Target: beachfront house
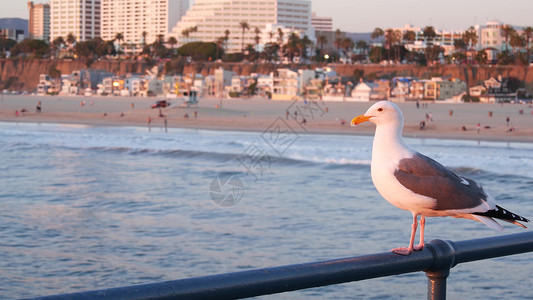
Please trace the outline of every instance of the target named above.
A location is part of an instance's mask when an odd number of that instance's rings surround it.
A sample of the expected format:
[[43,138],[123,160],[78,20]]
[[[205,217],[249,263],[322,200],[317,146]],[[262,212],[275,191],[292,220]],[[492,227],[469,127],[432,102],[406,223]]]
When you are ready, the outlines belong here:
[[410,93],[410,95],[409,93],[411,99],[415,99],[422,100],[424,97],[424,90],[425,82],[428,80],[415,80],[411,82]]
[[375,93],[378,88],[378,84],[377,83],[367,82],[361,82],[356,85],[352,91],[351,96],[354,102],[355,101],[370,101],[371,97],[372,94]]
[[302,95],[305,93],[305,87],[310,86],[311,84],[311,80],[315,79],[315,73],[317,73],[313,70],[309,70],[301,69],[299,70],[298,71],[298,78],[299,94]]
[[411,85],[411,82],[414,80],[410,77],[394,77],[392,81],[393,85],[393,87],[391,91],[391,96],[396,98],[397,100],[402,101],[406,98],[408,98]]
[[485,93],[486,93],[487,89],[483,86],[482,85],[478,85],[469,88],[469,92],[470,96],[474,97],[478,97]]
[[437,99],[445,100],[446,99],[452,99],[456,96],[465,92],[467,89],[466,83],[458,79],[453,78],[455,79],[453,79],[438,81],[438,90]]
[[299,96],[299,75],[297,71],[292,70],[288,68],[279,68],[274,74],[273,83],[272,100],[297,100]]
[[509,102],[514,103],[517,99],[517,95],[516,90],[512,90],[509,86],[509,78],[503,78],[501,75],[497,77],[499,79],[491,78],[483,82],[487,92],[479,96],[480,102],[487,103],[498,103]]
[[39,82],[37,86],[37,91],[36,91],[38,95],[54,94],[59,92],[60,90],[60,80],[52,78],[47,74],[41,74],[40,73]]
[[343,101],[345,100],[346,92],[346,87],[342,82],[341,77],[337,77],[335,78],[331,78],[326,80],[323,88],[322,95],[322,100],[325,101]]
[[436,100],[438,96],[438,90],[439,84],[436,79],[434,79],[430,80],[424,81],[424,94],[423,99],[426,100]]
[[231,86],[231,84],[233,76],[237,76],[236,72],[232,71],[225,70],[222,68],[218,68],[220,69],[215,70],[214,77],[215,75],[214,82],[214,90],[215,96],[219,97],[223,97],[225,93],[225,88]]
[[214,75],[208,75],[204,77],[203,88],[201,92],[202,95],[207,95],[211,96],[214,95],[215,87],[215,79]]
[[77,95],[79,91],[79,82],[75,75],[71,74],[64,74],[66,75],[62,75],[60,80],[61,84],[61,88],[59,93],[63,95]]
[[230,96],[237,97],[244,91],[245,85],[245,79],[241,76],[233,76],[231,80],[231,85],[228,87],[226,87]]
[[261,96],[265,96],[269,98],[271,97],[271,94],[273,89],[273,85],[274,79],[273,81],[274,73],[272,72],[268,75],[266,75],[258,74],[256,78],[257,82],[256,89],[258,95]]

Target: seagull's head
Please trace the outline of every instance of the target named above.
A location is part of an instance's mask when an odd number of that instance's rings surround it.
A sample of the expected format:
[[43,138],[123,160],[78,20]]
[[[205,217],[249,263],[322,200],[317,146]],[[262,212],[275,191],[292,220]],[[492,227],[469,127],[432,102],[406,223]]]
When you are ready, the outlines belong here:
[[369,121],[377,125],[392,124],[403,128],[403,116],[401,111],[399,107],[395,104],[389,101],[380,101],[371,106],[366,112],[365,114],[353,118],[351,122],[351,126],[355,126],[367,121]]

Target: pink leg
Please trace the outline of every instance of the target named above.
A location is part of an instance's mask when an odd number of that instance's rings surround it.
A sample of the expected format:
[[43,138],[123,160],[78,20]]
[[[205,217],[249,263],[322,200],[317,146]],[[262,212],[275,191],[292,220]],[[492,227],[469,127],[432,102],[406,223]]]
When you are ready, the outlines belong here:
[[425,221],[425,217],[423,216],[421,216],[420,221],[420,243],[412,249],[416,251],[421,250],[424,248],[424,239]]
[[419,214],[413,213],[413,219],[412,230],[410,239],[410,243],[408,248],[403,247],[397,248],[392,249],[391,251],[398,254],[403,255],[408,255],[412,253],[413,249],[417,226],[418,222],[417,218]]

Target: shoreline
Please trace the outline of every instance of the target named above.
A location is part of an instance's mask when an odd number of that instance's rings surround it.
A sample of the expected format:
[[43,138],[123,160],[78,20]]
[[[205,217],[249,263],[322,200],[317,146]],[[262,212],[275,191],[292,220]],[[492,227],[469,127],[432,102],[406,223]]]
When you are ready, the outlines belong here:
[[[172,107],[161,109],[161,113],[166,117],[159,117],[159,109],[151,109],[150,105],[160,98],[85,97],[81,96],[66,97],[58,96],[5,96],[0,103],[0,122],[56,123],[61,124],[77,124],[99,126],[125,126],[148,127],[148,117],[153,128],[164,128],[165,118],[169,128],[190,128],[188,129],[264,132],[268,130],[290,130],[299,134],[331,134],[372,136],[375,128],[373,124],[363,124],[356,127],[349,127],[350,119],[365,112],[374,102],[321,102],[314,104],[305,104],[301,101],[271,101],[263,99],[228,99],[202,98],[196,107]],[[405,121],[403,136],[407,138],[440,139],[533,143],[533,108],[527,105],[511,104],[480,104],[430,103],[427,108],[416,108],[415,103],[397,103],[404,113]],[[40,100],[42,104],[42,113],[36,113],[35,107]],[[425,130],[419,130],[420,121],[427,121]],[[23,114],[15,115],[15,111],[23,108],[28,111]],[[476,125],[478,121],[482,126],[477,134]],[[510,117],[509,127],[506,126],[506,117]],[[512,132],[507,131],[511,126],[517,129]],[[195,110],[198,115],[197,119],[193,118]],[[427,115],[431,116],[433,121],[426,119]],[[178,101],[170,99],[171,103]],[[305,124],[301,121],[306,118]],[[462,130],[463,125],[467,131]],[[345,123],[341,125],[343,118]]]

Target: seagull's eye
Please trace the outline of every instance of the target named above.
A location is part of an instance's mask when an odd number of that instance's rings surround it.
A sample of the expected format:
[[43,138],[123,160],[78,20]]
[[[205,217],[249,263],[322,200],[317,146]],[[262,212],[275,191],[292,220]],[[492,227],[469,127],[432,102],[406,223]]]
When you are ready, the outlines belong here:
[[383,111],[383,108],[378,108],[378,111],[381,112]]

